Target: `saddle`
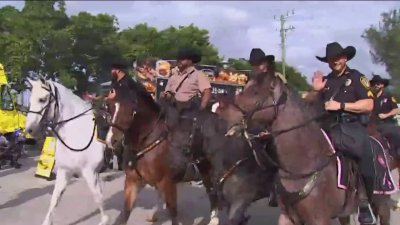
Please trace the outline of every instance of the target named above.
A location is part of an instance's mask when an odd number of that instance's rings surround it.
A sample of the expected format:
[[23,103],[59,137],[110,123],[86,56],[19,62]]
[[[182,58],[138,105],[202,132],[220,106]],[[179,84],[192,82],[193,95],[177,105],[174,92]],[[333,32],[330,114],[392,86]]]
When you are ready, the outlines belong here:
[[[381,143],[374,137],[370,137],[370,141],[373,148],[374,158],[374,165],[376,177],[374,187],[374,194],[386,195],[390,195],[397,192],[397,188],[393,179],[390,172],[388,157]],[[331,147],[332,153],[336,155],[337,169],[337,188],[345,190],[354,190],[358,188],[358,180],[360,176],[359,170],[356,161],[352,158],[339,153],[336,151],[328,135],[322,130],[323,133],[328,142]]]

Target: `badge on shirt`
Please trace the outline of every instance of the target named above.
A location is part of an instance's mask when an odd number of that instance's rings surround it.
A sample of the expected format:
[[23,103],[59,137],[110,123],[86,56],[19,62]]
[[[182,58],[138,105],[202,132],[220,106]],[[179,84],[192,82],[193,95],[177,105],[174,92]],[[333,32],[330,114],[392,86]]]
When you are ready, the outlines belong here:
[[346,87],[351,85],[352,81],[351,79],[347,79],[345,83],[345,85]]
[[397,103],[397,102],[395,98],[396,97],[392,97],[391,99],[393,103]]
[[370,85],[369,81],[366,77],[362,75],[360,78],[360,81],[363,86],[367,89],[370,89]]

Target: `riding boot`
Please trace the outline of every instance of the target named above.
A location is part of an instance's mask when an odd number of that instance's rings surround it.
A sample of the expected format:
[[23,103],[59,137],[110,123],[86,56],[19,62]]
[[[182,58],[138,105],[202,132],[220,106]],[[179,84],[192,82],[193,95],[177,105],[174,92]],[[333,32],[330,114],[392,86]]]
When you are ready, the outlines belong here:
[[376,218],[372,210],[370,203],[373,191],[372,187],[369,185],[373,185],[373,183],[369,182],[368,179],[363,178],[359,180],[358,191],[359,203],[358,220],[360,224],[376,224]]

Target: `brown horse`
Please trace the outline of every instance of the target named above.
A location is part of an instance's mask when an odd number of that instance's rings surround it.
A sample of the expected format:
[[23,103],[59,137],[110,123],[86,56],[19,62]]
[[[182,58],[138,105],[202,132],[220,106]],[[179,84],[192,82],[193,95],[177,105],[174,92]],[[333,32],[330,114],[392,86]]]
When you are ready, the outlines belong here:
[[[232,134],[241,129],[245,128],[253,123],[269,124],[269,135],[273,136],[277,147],[278,163],[280,168],[278,173],[276,185],[279,196],[279,204],[282,210],[279,220],[280,225],[306,224],[311,225],[330,225],[332,218],[339,218],[342,224],[350,224],[350,215],[356,212],[358,204],[357,189],[362,187],[357,186],[359,177],[355,164],[350,160],[342,158],[343,163],[349,166],[350,176],[347,190],[339,189],[337,175],[338,171],[336,154],[333,154],[333,149],[325,133],[321,132],[321,126],[316,120],[321,117],[320,111],[312,105],[305,103],[296,92],[284,84],[279,78],[272,76],[258,78],[256,83],[250,86],[242,93],[237,96],[234,104],[222,104],[222,108],[216,112],[228,119],[232,127],[228,133]],[[388,224],[387,216],[381,220],[381,224]],[[371,141],[375,149],[380,147],[378,143]],[[384,203],[389,196],[384,196]]]
[[[168,127],[159,106],[140,83],[135,82],[135,85],[127,96],[116,90],[116,96],[114,100],[110,100],[110,104],[115,106],[111,110],[113,113],[111,127],[107,135],[107,144],[111,147],[115,147],[122,143],[124,148],[125,181],[124,194],[125,204],[124,209],[117,218],[115,224],[126,224],[139,192],[143,188],[146,183],[156,188],[163,197],[170,215],[173,225],[178,224],[177,217],[177,182],[180,182],[185,171],[174,169],[170,164],[168,160],[170,153],[169,148],[168,131]],[[207,173],[208,169],[203,169],[199,166],[204,185],[208,193],[211,193],[211,182]],[[209,196],[212,210],[216,210],[216,198],[211,194]],[[149,218],[150,222],[155,220],[155,210]],[[155,208],[160,207],[159,203]]]

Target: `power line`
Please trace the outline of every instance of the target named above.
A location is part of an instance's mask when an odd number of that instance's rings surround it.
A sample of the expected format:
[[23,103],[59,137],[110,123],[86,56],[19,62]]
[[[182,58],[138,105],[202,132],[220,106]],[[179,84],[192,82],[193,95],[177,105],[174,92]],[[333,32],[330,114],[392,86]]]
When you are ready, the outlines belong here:
[[282,72],[284,76],[286,76],[285,72],[286,52],[286,44],[287,32],[295,29],[295,27],[291,25],[289,26],[285,26],[288,18],[295,13],[293,9],[291,12],[287,12],[286,14],[282,14],[278,17],[274,16],[275,21],[277,19],[281,20],[280,21],[280,28],[281,46],[281,50],[282,60],[281,58],[282,64]]

